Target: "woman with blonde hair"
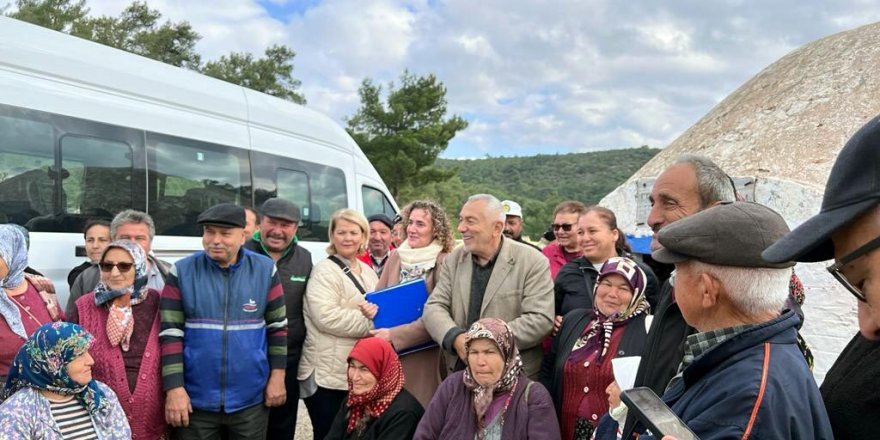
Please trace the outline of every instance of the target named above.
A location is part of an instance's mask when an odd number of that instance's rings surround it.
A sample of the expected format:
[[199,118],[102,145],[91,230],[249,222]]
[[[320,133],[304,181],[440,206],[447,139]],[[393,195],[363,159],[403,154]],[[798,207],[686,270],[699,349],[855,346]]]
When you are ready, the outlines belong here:
[[[453,248],[454,242],[449,221],[443,209],[435,201],[419,200],[410,203],[401,210],[403,227],[406,233],[406,239],[389,258],[376,287],[378,289],[421,278],[425,280],[429,295],[436,284],[444,258]],[[405,374],[408,379],[405,388],[419,400],[422,406],[426,407],[441,381],[441,354],[437,346],[403,355],[399,358]],[[389,329],[385,328],[372,331],[371,333],[391,343],[397,352],[400,352],[432,342],[421,318],[411,323],[400,325]]]
[[367,313],[362,312],[361,304],[365,303],[364,295],[374,289],[378,279],[374,271],[357,258],[365,249],[368,232],[367,219],[360,213],[352,209],[343,209],[335,212],[330,219],[328,257],[314,266],[304,296],[303,313],[307,331],[297,375],[300,385],[300,396],[304,399],[313,427],[313,439],[324,439],[336,414],[346,397],[348,389],[347,366],[348,356],[358,339],[368,336],[373,327],[372,319],[377,310],[375,306],[366,308]]

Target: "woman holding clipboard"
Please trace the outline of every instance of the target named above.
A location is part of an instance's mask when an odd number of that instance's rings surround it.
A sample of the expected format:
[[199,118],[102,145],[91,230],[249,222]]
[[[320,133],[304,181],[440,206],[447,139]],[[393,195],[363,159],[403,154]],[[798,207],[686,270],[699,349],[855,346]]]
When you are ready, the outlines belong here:
[[[433,201],[419,200],[409,204],[402,209],[401,213],[406,239],[390,257],[376,286],[376,290],[421,278],[425,280],[429,295],[434,288],[445,256],[452,250],[454,242],[448,217],[441,207]],[[441,381],[440,373],[442,369],[440,363],[442,356],[437,346],[413,352],[401,356],[400,359],[406,379],[405,389],[418,399],[423,407],[427,406]],[[394,327],[372,330],[371,334],[390,342],[398,353],[430,342],[431,338],[420,319],[410,323]],[[370,311],[368,305],[363,308]]]

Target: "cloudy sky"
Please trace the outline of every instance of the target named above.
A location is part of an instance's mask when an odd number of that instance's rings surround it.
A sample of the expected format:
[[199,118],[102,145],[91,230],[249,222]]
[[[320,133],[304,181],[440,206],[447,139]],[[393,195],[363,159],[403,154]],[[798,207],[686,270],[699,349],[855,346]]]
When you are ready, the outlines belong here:
[[[576,152],[647,145],[663,148],[737,87],[784,54],[815,39],[880,20],[880,6],[871,0],[656,1],[514,0],[146,0],[173,21],[188,20],[203,37],[197,48],[207,60],[233,50],[261,53],[268,44],[284,43],[298,52],[293,64],[309,106],[342,122],[358,108],[357,86],[368,77],[385,84],[407,69],[417,74],[434,73],[448,87],[449,110],[469,120],[470,126],[453,140],[443,157],[506,156]],[[122,0],[86,0],[94,14],[117,14],[130,2]]]

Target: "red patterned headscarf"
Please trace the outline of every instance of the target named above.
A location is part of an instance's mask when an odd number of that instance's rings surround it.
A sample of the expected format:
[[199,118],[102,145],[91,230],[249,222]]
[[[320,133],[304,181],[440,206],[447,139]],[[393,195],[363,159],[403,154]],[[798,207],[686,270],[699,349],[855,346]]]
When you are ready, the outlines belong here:
[[352,393],[352,380],[348,378],[348,386],[349,392],[346,403],[348,408],[347,433],[350,433],[357,429],[363,429],[369,419],[378,419],[404,387],[404,380],[403,369],[393,348],[387,341],[376,337],[370,337],[359,340],[355,345],[349,355],[348,360],[356,360],[364,364],[377,380],[376,385],[367,393],[356,395]]

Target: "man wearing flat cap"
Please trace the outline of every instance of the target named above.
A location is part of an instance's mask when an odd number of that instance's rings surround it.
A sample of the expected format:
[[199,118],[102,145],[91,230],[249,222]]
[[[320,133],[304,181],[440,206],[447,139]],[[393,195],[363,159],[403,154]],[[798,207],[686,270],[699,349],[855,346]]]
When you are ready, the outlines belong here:
[[365,252],[359,256],[359,259],[372,268],[375,272],[377,276],[380,276],[391,252],[394,248],[392,242],[392,232],[394,228],[394,220],[382,213],[372,215],[368,217],[369,233],[367,248]]
[[265,439],[269,408],[285,403],[285,370],[287,363],[287,322],[282,288],[272,259],[242,249],[245,238],[245,210],[240,206],[226,203],[213,206],[200,214],[197,221],[203,229],[203,250],[175,263],[162,294],[160,306],[161,328],[160,336],[163,386],[166,392],[166,421],[176,428],[179,439]]
[[287,396],[286,404],[270,409],[267,439],[292,439],[295,434],[299,394],[299,386],[296,375],[306,331],[303,315],[303,298],[312,268],[312,261],[310,252],[298,244],[296,234],[301,215],[300,209],[296,204],[281,198],[270,198],[260,206],[261,228],[244,245],[245,249],[270,257],[275,262],[283,289],[286,308],[288,328],[287,339],[287,372],[285,376]]
[[674,284],[676,301],[686,322],[698,331],[686,338],[685,354],[678,374],[667,387],[663,399],[700,439],[742,438],[779,439],[832,439],[832,432],[819,391],[797,342],[798,315],[784,307],[789,294],[790,268],[793,262],[767,263],[760,254],[789,230],[779,214],[762,205],[746,202],[734,202],[721,204],[675,222],[660,230],[656,238],[662,246],[651,254],[655,260],[676,265]]
[[880,117],[875,117],[856,132],[844,146],[834,164],[828,179],[820,212],[786,235],[763,253],[765,259],[772,262],[789,261],[815,262],[835,259],[827,270],[856,298],[860,330],[842,352],[825,377],[821,390],[836,438],[845,439],[875,439],[880,431],[880,400],[877,396],[877,380],[880,375],[880,251],[880,139]]

